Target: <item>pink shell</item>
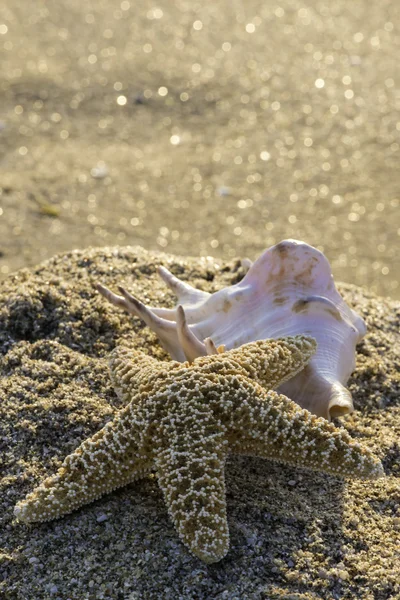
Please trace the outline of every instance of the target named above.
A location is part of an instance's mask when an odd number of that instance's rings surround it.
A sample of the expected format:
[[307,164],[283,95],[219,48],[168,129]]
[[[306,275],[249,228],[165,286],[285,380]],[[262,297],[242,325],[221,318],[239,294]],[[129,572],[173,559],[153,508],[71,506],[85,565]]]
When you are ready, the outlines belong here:
[[148,308],[120,287],[122,296],[117,296],[99,284],[98,289],[108,300],[141,318],[156,332],[162,345],[176,361],[192,360],[198,356],[219,351],[217,347],[232,349],[251,341],[304,334],[315,338],[318,345],[317,352],[303,371],[281,386],[279,390],[303,407],[317,415],[328,419],[353,411],[353,403],[349,391],[344,387],[355,366],[355,348],[366,332],[366,326],[362,318],[345,303],[335,286],[330,266],[324,254],[306,243],[294,240],[286,240],[266,250],[250,267],[242,281],[211,294],[198,290],[179,280],[163,267],[159,269],[160,275],[178,297],[177,309]]

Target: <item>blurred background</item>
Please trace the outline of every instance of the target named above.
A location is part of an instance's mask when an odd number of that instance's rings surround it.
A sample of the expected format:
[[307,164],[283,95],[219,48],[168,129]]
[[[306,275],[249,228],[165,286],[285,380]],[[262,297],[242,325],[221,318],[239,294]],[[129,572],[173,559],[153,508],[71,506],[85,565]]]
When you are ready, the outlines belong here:
[[181,255],[256,258],[263,249],[288,237],[306,241],[324,251],[331,262],[336,279],[367,286],[379,294],[400,298],[400,163],[400,2],[360,0],[219,0],[207,2],[192,0],[1,0],[0,13],[0,277],[74,247],[137,244]]

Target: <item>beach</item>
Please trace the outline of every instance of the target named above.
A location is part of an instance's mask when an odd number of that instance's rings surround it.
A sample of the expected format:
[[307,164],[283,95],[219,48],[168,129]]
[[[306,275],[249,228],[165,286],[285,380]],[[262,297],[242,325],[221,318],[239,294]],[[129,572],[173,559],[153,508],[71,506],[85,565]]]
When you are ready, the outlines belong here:
[[[399,600],[400,596],[400,340],[399,183],[400,129],[398,85],[400,4],[393,2],[288,0],[274,3],[219,0],[211,3],[91,0],[3,0],[0,7],[0,449],[0,599],[22,600]],[[124,405],[110,382],[108,355],[118,345],[138,348],[158,359],[168,358],[157,338],[140,320],[110,306],[93,287],[100,282],[115,291],[120,284],[148,305],[173,308],[176,299],[156,273],[161,264],[198,289],[211,293],[243,279],[245,258],[254,260],[267,248],[289,237],[307,242],[326,254],[344,300],[367,322],[367,335],[357,347],[355,370],[348,383],[356,411],[334,422],[381,459],[386,476],[375,481],[349,481],[252,457],[230,455],[225,468],[230,549],[224,560],[208,566],[187,551],[170,520],[154,473],[50,523],[27,525],[13,517],[13,508],[86,439],[100,430]]]

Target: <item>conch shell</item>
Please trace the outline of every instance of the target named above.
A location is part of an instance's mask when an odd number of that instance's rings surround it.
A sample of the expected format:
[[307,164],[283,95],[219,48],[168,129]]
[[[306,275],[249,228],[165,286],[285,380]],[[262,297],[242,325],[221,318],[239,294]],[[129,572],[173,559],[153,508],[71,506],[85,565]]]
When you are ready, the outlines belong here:
[[336,289],[328,260],[321,252],[306,243],[294,240],[285,240],[268,249],[252,264],[244,278],[238,283],[211,294],[194,288],[176,278],[164,267],[159,268],[159,275],[178,297],[177,309],[149,308],[120,287],[121,297],[101,285],[96,285],[99,292],[115,305],[123,308],[142,319],[158,336],[162,345],[175,360],[182,361],[238,347],[251,341],[302,334],[314,337],[318,344],[317,351],[306,368],[278,389],[302,407],[319,416],[329,419],[354,411],[350,392],[344,387],[355,366],[355,346],[366,333],[366,325],[362,318],[346,304]]

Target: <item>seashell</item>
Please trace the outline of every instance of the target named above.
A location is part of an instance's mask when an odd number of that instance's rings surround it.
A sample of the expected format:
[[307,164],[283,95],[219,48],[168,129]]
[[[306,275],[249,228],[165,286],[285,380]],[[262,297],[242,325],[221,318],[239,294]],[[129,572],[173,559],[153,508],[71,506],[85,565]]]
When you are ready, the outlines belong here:
[[352,396],[345,386],[355,366],[355,348],[366,332],[366,325],[362,318],[345,303],[335,286],[329,262],[322,252],[303,242],[294,240],[284,240],[264,252],[249,268],[244,278],[238,283],[211,294],[194,288],[174,276],[164,267],[159,268],[159,275],[178,297],[178,305],[176,309],[149,308],[119,286],[120,297],[101,285],[96,286],[101,294],[115,305],[125,309],[142,319],[158,336],[162,345],[172,358],[179,361],[192,360],[196,357],[238,347],[251,341],[302,334],[314,337],[318,345],[316,353],[304,370],[282,385],[278,390],[315,415],[329,419],[353,412]]

